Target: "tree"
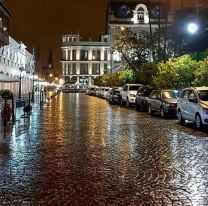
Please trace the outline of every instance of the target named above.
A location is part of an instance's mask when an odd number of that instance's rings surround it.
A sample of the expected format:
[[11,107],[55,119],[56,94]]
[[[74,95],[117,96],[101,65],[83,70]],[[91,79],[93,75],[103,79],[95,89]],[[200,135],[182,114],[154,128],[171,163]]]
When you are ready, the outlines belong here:
[[121,53],[122,57],[122,62],[124,66],[125,67],[131,69],[135,71],[138,71],[143,63],[151,62],[152,60],[151,53],[152,55],[152,46],[154,45],[151,40],[152,40],[150,35],[149,32],[143,31],[141,31],[138,35],[127,28],[126,28],[122,31],[121,31],[117,28],[115,40],[115,44],[113,48],[115,50]]
[[189,55],[185,55],[177,58],[173,58],[169,59],[166,63],[162,62],[158,64],[159,73],[158,74],[154,79],[154,84],[159,87],[166,88],[175,88],[180,89],[194,84],[195,77],[195,73],[197,70],[199,66],[199,62],[193,60]]
[[200,61],[199,66],[199,67],[195,72],[196,79],[195,80],[195,85],[200,86],[204,86],[208,85],[208,58],[204,59],[204,61]]

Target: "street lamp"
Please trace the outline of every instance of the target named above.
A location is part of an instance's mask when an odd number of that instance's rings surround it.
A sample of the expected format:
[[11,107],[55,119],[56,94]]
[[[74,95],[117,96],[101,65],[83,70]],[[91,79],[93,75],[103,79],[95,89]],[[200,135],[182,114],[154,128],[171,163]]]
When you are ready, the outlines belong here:
[[22,79],[22,72],[24,69],[25,68],[21,67],[19,69],[20,76],[19,77],[19,93],[18,98],[20,101],[21,97],[21,93],[22,81],[21,83]]
[[32,96],[31,101],[34,102],[34,84],[35,78],[34,80],[35,76],[34,78],[35,73],[33,71],[33,75],[32,73],[33,76],[32,81]]
[[193,23],[188,24],[187,28],[189,32],[189,33],[194,34],[198,33],[199,28],[198,24],[191,22]]

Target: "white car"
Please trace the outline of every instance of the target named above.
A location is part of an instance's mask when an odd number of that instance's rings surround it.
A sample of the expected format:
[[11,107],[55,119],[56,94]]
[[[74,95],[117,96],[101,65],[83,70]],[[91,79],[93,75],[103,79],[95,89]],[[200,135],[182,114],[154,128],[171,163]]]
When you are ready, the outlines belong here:
[[142,88],[143,84],[128,84],[124,85],[122,90],[121,93],[121,105],[125,105],[125,103],[127,107],[132,106],[130,105],[135,104],[136,100],[135,102],[136,98],[137,91],[141,86]]
[[194,122],[197,129],[201,129],[204,125],[208,125],[208,87],[193,87],[189,88],[183,89],[177,103],[177,107],[178,121],[180,124],[184,124],[186,119],[187,120],[192,121]]

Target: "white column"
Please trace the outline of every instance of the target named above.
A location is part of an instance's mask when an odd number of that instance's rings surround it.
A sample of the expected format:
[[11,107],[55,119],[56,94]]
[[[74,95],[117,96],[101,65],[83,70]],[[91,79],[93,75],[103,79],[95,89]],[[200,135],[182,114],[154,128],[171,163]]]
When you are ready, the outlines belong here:
[[103,75],[104,73],[104,63],[102,63],[104,62],[100,63],[100,75]]
[[104,49],[102,49],[100,50],[101,54],[101,61],[104,61]]
[[68,49],[65,49],[66,56],[66,60],[68,60]]
[[79,75],[80,75],[80,63],[76,63],[76,74]]
[[92,75],[92,63],[90,63],[92,62],[88,63],[88,74],[91,75]]
[[70,51],[70,60],[72,60],[72,48]]
[[92,84],[92,78],[93,77],[89,76],[88,81],[88,86],[91,86]]
[[80,60],[80,50],[78,48],[76,51],[76,60]]
[[89,49],[88,54],[88,60],[92,60],[92,49]]

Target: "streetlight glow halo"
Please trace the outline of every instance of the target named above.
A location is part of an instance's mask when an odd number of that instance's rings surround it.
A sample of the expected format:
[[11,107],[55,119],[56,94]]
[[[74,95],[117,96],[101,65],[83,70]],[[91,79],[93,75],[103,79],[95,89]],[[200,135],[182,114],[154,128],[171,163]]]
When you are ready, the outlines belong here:
[[192,34],[196,34],[198,30],[198,25],[196,23],[192,22],[193,23],[189,23],[187,27],[188,31]]

